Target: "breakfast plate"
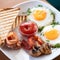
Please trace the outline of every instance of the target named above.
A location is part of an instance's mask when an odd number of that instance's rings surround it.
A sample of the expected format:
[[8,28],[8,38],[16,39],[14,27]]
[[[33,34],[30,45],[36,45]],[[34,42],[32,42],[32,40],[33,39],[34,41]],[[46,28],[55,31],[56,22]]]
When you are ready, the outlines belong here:
[[[50,60],[58,56],[58,55],[60,55],[60,48],[54,48],[54,49],[52,49],[52,53],[48,55],[40,56],[40,57],[33,57],[26,53],[28,53],[23,50],[23,49],[20,49],[20,50],[9,50],[9,49],[0,48],[1,51],[3,52],[6,56],[9,57],[11,60]],[[20,8],[20,12],[19,13],[20,16],[22,13],[25,13],[28,10],[29,7],[31,9],[38,6],[38,5],[41,6],[41,5],[53,11],[52,12],[54,12],[55,15],[55,20],[56,20],[56,22],[60,22],[60,12],[56,9],[50,5],[42,1],[40,1],[38,0],[37,2],[36,0],[33,1],[26,1],[26,2],[21,3],[13,7],[13,8]],[[18,34],[18,33],[17,33]],[[19,36],[19,35],[18,35]]]

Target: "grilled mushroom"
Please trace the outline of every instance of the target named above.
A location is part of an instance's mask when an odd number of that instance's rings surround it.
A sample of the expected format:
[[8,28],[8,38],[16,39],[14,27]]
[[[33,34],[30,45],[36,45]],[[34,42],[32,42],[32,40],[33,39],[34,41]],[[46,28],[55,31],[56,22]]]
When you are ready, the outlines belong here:
[[51,54],[51,48],[49,44],[45,43],[42,45],[44,52],[44,54]]
[[34,47],[29,51],[29,54],[35,57],[42,55],[49,54],[51,54],[51,48],[49,44],[45,43],[41,45],[37,42],[36,42]]
[[40,44],[39,46],[38,42],[34,43],[37,45],[33,46],[33,47],[29,52],[29,54],[36,57],[41,55],[42,54],[40,50]]

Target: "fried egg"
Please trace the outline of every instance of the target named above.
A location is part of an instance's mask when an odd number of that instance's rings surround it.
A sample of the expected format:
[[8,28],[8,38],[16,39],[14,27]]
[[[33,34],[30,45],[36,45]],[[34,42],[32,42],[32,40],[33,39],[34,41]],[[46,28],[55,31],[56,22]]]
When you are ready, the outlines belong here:
[[36,7],[38,8],[33,8],[29,11],[31,11],[30,15],[28,15],[27,19],[28,17],[28,20],[35,22],[38,26],[39,27],[45,26],[51,24],[54,19],[53,14],[50,13],[52,13],[50,9],[43,7]]
[[50,26],[46,26],[42,31],[40,35],[43,41],[44,40],[46,42],[48,42],[53,45],[58,44],[56,43],[60,43],[60,25],[48,25]]

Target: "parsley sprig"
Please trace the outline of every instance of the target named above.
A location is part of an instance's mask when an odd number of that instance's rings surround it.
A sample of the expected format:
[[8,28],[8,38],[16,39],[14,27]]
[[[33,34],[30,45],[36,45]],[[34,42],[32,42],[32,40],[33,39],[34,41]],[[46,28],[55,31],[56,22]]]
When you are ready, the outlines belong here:
[[58,43],[52,46],[54,48],[60,48],[60,43]]
[[43,30],[44,26],[39,28],[38,27],[38,32],[41,32]]
[[38,5],[38,7],[44,7],[42,5]]
[[31,11],[30,8],[28,8],[27,13],[27,15],[30,15]]

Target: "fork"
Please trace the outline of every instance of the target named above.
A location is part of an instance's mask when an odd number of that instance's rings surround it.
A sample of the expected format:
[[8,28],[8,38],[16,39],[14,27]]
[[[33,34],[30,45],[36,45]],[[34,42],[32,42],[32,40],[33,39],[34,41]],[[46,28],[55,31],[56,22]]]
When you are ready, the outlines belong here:
[[12,30],[14,30],[17,26],[21,25],[19,24],[27,20],[27,15],[18,15],[15,20],[15,21],[12,26]]

